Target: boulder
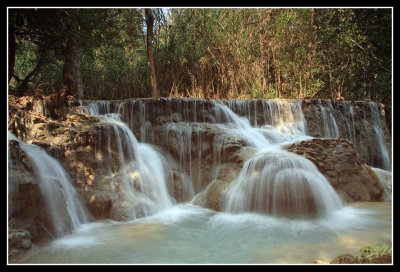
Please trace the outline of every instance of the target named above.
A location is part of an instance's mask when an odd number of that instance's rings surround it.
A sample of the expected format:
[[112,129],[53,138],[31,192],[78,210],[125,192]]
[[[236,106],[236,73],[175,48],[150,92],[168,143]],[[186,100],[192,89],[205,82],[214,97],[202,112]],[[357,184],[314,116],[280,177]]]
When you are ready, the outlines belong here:
[[[217,211],[223,210],[222,203],[221,201],[223,196],[224,191],[228,189],[233,181],[237,178],[243,166],[243,163],[234,163],[224,163],[220,165],[216,178],[209,183],[206,188],[195,196],[192,202],[193,204]],[[249,157],[254,156],[255,151],[251,149],[247,149],[247,154],[244,150],[242,154],[246,154],[246,158],[242,158],[243,161]]]
[[10,262],[12,262],[17,258],[30,249],[31,249],[32,245],[31,235],[30,235],[29,231],[22,229],[15,229],[9,228],[8,233],[8,257]]
[[[381,148],[386,149],[390,154],[392,138],[390,129],[391,123],[386,121],[390,116],[390,108],[382,104],[365,101],[339,101],[324,99],[306,99],[302,101],[302,109],[307,125],[309,135],[315,137],[338,137],[349,140],[353,145],[354,149],[361,155],[366,163],[371,166],[383,168],[386,164]],[[373,127],[379,127],[381,135],[378,135]]]
[[372,169],[365,163],[363,159],[354,149],[351,143],[345,139],[335,138],[329,139],[313,139],[292,144],[285,147],[286,150],[303,156],[313,162],[318,169],[328,180],[345,203],[351,203],[357,201],[384,201],[386,197],[380,181]]
[[104,192],[99,191],[101,192],[94,192],[90,194],[90,197],[88,203],[88,208],[92,215],[97,219],[105,219],[109,218],[110,211],[112,207],[112,199],[109,195]]
[[8,218],[13,221],[13,228],[26,229],[29,233],[29,239],[35,242],[44,241],[50,238],[48,230],[52,228],[52,225],[50,217],[47,212],[46,206],[37,180],[26,154],[21,150],[17,141],[11,140],[9,143],[8,188],[9,189],[8,196]]
[[375,173],[379,179],[385,191],[386,195],[386,200],[388,201],[392,201],[392,173],[388,171],[383,170],[378,168],[372,168],[372,169]]
[[344,254],[339,256],[338,256],[331,261],[330,260],[330,264],[358,264],[357,258],[354,256],[350,254]]

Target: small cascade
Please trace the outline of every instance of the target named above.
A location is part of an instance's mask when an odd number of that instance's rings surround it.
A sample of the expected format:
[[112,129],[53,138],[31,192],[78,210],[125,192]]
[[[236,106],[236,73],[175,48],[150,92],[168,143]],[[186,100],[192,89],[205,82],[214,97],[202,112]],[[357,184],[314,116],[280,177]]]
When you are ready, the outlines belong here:
[[343,206],[339,197],[326,179],[316,168],[312,163],[303,157],[294,155],[288,152],[276,149],[277,150],[268,150],[261,152],[254,158],[246,162],[239,176],[232,187],[224,194],[224,210],[231,212],[244,212],[253,211],[266,213],[276,215],[284,215],[298,217],[304,217],[312,215],[322,216],[338,210]]
[[324,131],[324,137],[327,138],[333,138],[338,137],[340,136],[338,127],[336,123],[336,120],[333,113],[333,109],[332,105],[330,101],[326,100],[326,106],[322,105],[321,100],[318,100],[318,105],[319,105],[323,121]]
[[[192,198],[201,189],[202,175],[202,147],[210,143],[203,142],[205,125],[217,127],[220,134],[216,134],[211,145],[214,163],[208,173],[209,183],[217,178],[221,164],[222,148],[226,143],[226,135],[244,140],[246,145],[259,151],[256,157],[245,162],[242,171],[224,196],[222,205],[228,212],[252,211],[265,212],[276,215],[282,214],[300,216],[312,214],[325,214],[341,207],[341,201],[329,183],[309,160],[283,150],[279,146],[285,143],[308,138],[306,121],[302,113],[301,101],[270,101],[266,100],[250,101],[205,101],[200,99],[192,101],[196,108],[190,107],[188,101],[182,100],[162,99],[162,116],[170,116],[169,120],[165,120],[158,128],[163,130],[165,137],[175,140],[167,143],[167,147],[177,158],[183,181],[185,198]],[[113,137],[130,136],[130,140],[119,140],[119,155],[132,148],[132,154],[140,154],[140,146],[131,130],[136,131],[140,138],[153,143],[155,136],[144,127],[159,123],[155,117],[160,107],[154,110],[149,100],[134,100],[126,102],[116,102],[113,106],[108,102],[98,102],[89,104],[87,112],[92,115],[102,114],[103,122],[109,122],[114,128]],[[128,154],[120,158],[120,168],[126,168],[129,161],[139,165],[145,164],[144,160],[139,163],[139,159]],[[127,200],[137,198],[137,191],[125,195]],[[135,188],[128,182],[133,182],[128,175],[126,188]],[[130,126],[130,129],[119,119],[121,115]],[[134,145],[128,148],[121,142],[130,142]],[[258,114],[256,108],[263,108],[262,114]],[[142,211],[142,216],[153,212]],[[139,116],[134,115],[133,108],[135,108]],[[167,206],[172,205],[167,201],[162,205]],[[192,142],[197,140],[196,147]],[[164,180],[159,184],[165,184]]]
[[371,102],[369,104],[371,112],[371,116],[373,124],[373,127],[378,145],[378,149],[381,156],[382,164],[382,168],[385,170],[391,170],[391,162],[389,149],[386,140],[385,136],[383,132],[383,125],[382,121],[380,117],[380,109],[377,103]]
[[[257,211],[277,215],[307,216],[311,214],[323,215],[334,211],[342,207],[342,202],[330,184],[311,162],[303,157],[284,151],[276,145],[272,145],[272,141],[262,132],[269,130],[253,128],[247,119],[237,116],[226,106],[215,102],[215,110],[218,116],[227,120],[231,128],[236,130],[247,140],[249,145],[254,147],[259,151],[256,157],[245,162],[241,172],[228,191],[224,193],[222,206],[225,211],[234,212]],[[282,134],[279,142],[285,142],[285,138]]]
[[8,179],[7,187],[8,195],[8,213],[9,217],[11,216],[14,210],[16,199],[18,192],[18,188],[17,179],[15,175],[10,174],[10,173],[14,167],[15,169],[15,163],[12,159],[10,149],[10,141],[13,140],[17,139],[13,134],[9,133],[8,134],[8,174],[9,172]]
[[388,130],[383,120],[381,119],[384,114],[380,105],[374,102],[361,102],[339,101],[332,101],[324,99],[317,100],[317,110],[315,110],[314,102],[308,102],[307,104],[312,106],[308,108],[308,122],[314,125],[310,134],[317,137],[330,138],[340,137],[349,140],[364,159],[370,166],[377,167],[387,170],[391,170],[391,163],[390,150],[387,138]]
[[24,143],[9,132],[9,139],[12,140],[18,141],[20,147],[28,157],[31,163],[38,180],[39,186],[46,204],[50,216],[53,224],[53,228],[56,236],[59,237],[69,233],[83,224],[88,222],[83,205],[79,199],[80,199],[67,174],[57,160],[47,154],[43,149],[36,145]]
[[307,135],[307,126],[306,121],[302,112],[302,105],[301,101],[271,100],[227,100],[221,101],[225,104],[236,114],[247,119],[253,127],[259,127],[272,128],[276,131],[285,134]]
[[[263,107],[264,119],[266,124],[270,124],[274,129],[281,133],[288,134],[307,135],[307,126],[302,110],[301,105],[301,101],[288,102],[286,101],[275,101],[263,100],[262,103]],[[267,121],[270,120],[270,123]]]
[[357,141],[355,129],[355,117],[354,108],[351,103],[350,101],[343,101],[344,107],[344,112],[347,113],[347,114],[345,119],[348,131],[349,139],[350,141],[353,145],[356,150],[357,150],[358,146]]
[[[240,174],[224,197],[224,207],[229,211],[263,210],[273,214],[326,214],[341,207],[341,202],[328,182],[310,162],[303,158],[283,150],[279,147],[286,143],[308,139],[311,133],[303,112],[303,101],[293,100],[225,100],[219,101],[199,99],[180,99],[164,98],[155,100],[148,99],[108,102],[98,102],[90,104],[88,112],[93,115],[101,113],[111,117],[111,112],[115,113],[114,118],[123,118],[123,124],[130,133],[134,132],[141,141],[159,145],[172,154],[178,165],[182,199],[190,199],[208,184],[217,178],[223,161],[223,147],[227,145],[226,135],[231,135],[230,139],[244,139],[245,145],[259,151],[255,157],[245,162]],[[360,109],[347,100],[340,104],[325,100],[306,102],[317,110],[313,130],[317,129],[322,137],[347,137],[355,147],[362,146],[365,139],[359,136],[360,125],[356,123],[360,117]],[[210,158],[204,155],[212,152],[213,166],[204,168],[203,163],[210,164]],[[374,129],[378,139],[380,128],[377,118],[374,122]],[[278,193],[265,193],[267,187]],[[282,157],[282,161],[289,161],[293,164],[286,165],[277,157]],[[341,120],[337,119],[338,109],[342,113]],[[371,105],[371,116],[377,110]],[[294,200],[294,205],[288,204],[290,198]],[[160,137],[167,138],[160,144]],[[114,134],[122,134],[114,129]],[[135,140],[135,145],[143,145]],[[380,149],[384,154],[384,144]],[[261,191],[257,196],[254,191]],[[177,176],[176,170],[173,175]]]
[[[102,117],[101,121],[105,124],[109,124],[111,129],[108,133],[107,138],[116,140],[118,152],[118,168],[111,164],[109,171],[116,188],[115,197],[121,209],[115,212],[120,213],[113,216],[123,219],[130,220],[139,217],[148,216],[167,208],[171,207],[173,203],[166,186],[165,173],[162,160],[162,155],[156,151],[150,146],[143,143],[139,143],[133,133],[121,119],[119,114],[110,112],[110,103],[103,101],[101,102],[88,104],[87,113],[95,116]],[[108,159],[111,163],[114,160]],[[113,169],[118,169],[117,173]]]

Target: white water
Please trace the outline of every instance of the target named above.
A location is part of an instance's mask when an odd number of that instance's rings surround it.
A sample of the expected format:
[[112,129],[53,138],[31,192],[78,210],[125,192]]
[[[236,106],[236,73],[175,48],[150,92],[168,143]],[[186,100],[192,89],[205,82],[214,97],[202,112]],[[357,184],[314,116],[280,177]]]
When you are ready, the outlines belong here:
[[270,213],[277,216],[282,215],[289,215],[298,217],[307,216],[311,214],[320,216],[329,214],[343,207],[341,200],[324,176],[317,170],[314,164],[300,156],[294,155],[288,152],[276,149],[276,150],[261,151],[259,155],[245,163],[241,172],[231,188],[224,195],[224,206],[226,211],[237,212],[253,211]]
[[330,101],[326,101],[327,105],[327,107],[326,107],[321,104],[321,100],[318,100],[318,102],[323,120],[324,128],[324,137],[327,138],[332,138],[339,137],[339,132],[334,115],[333,114],[333,109],[332,105]]
[[[110,112],[110,103],[93,104],[89,107],[91,115],[99,115],[99,107],[103,107],[103,121],[111,126],[113,133],[108,135],[117,139],[119,152],[119,169],[123,170],[124,200],[140,199],[146,204],[138,208],[133,203],[129,222],[101,221],[82,225],[75,233],[33,250],[20,261],[24,263],[307,263],[315,259],[328,261],[343,253],[359,254],[359,249],[370,243],[391,243],[391,232],[390,203],[379,203],[366,206],[344,207],[340,199],[327,181],[310,161],[281,149],[281,145],[298,140],[307,139],[305,122],[301,114],[293,114],[286,123],[283,113],[266,125],[257,123],[257,117],[240,117],[225,105],[215,102],[212,114],[216,123],[228,133],[237,134],[246,139],[247,144],[259,150],[256,156],[246,162],[241,172],[223,198],[225,211],[219,213],[190,204],[174,204],[165,185],[165,172],[162,166],[163,156],[150,146],[139,142],[119,116]],[[189,180],[198,174],[192,171],[191,144],[190,139],[195,132],[183,126],[171,125],[168,129],[178,131],[181,138],[182,151],[179,162],[182,168],[189,168]],[[275,109],[264,103],[263,107],[268,109],[272,117],[286,106],[288,112],[294,112],[295,107],[278,105]],[[139,192],[133,189],[133,180],[138,177],[147,186]],[[147,135],[142,126],[140,130],[141,139],[146,139]],[[215,161],[218,162],[219,151],[214,149]],[[141,115],[141,124],[146,122],[146,118]],[[254,128],[248,118],[254,118]],[[200,120],[195,114],[194,120]]]
[[67,174],[57,160],[47,154],[45,150],[36,145],[24,143],[9,132],[8,136],[10,140],[14,140],[19,142],[20,147],[28,157],[33,167],[34,173],[36,174],[41,192],[46,203],[53,225],[55,236],[60,237],[88,222],[83,206],[78,195]]
[[[173,201],[168,192],[166,184],[165,173],[162,162],[163,158],[161,154],[157,152],[150,146],[143,143],[139,143],[132,132],[116,113],[110,113],[110,107],[108,103],[90,104],[88,111],[91,115],[101,117],[103,123],[110,125],[114,133],[107,136],[112,137],[117,142],[118,152],[119,169],[122,185],[122,193],[116,193],[115,196],[122,205],[125,206],[122,216],[125,220],[129,220],[144,216],[148,216],[172,206]],[[99,107],[103,107],[107,113],[101,115]],[[135,185],[136,181],[140,185]],[[136,189],[140,186],[140,190]]]
[[[246,161],[241,172],[228,191],[224,192],[222,203],[224,210],[230,212],[242,212],[251,211],[264,212],[276,215],[306,216],[310,213],[324,215],[342,208],[342,202],[330,184],[311,162],[303,157],[280,149],[279,144],[286,142],[291,138],[282,133],[278,137],[267,137],[274,133],[278,133],[274,130],[253,128],[250,124],[248,119],[236,115],[227,107],[221,104],[215,103],[216,116],[221,116],[228,121],[229,126],[246,139],[249,145],[254,147],[259,151],[256,157]],[[297,129],[291,129],[287,124],[285,132],[301,132]],[[289,124],[294,124],[293,118],[289,118]],[[282,119],[278,123],[280,127],[284,124]],[[304,135],[296,135],[299,140]]]
[[389,151],[383,131],[382,126],[382,120],[380,119],[379,110],[378,104],[371,102],[370,103],[371,115],[373,124],[373,128],[377,139],[379,150],[380,153],[382,157],[382,168],[385,170],[391,170],[391,161]]

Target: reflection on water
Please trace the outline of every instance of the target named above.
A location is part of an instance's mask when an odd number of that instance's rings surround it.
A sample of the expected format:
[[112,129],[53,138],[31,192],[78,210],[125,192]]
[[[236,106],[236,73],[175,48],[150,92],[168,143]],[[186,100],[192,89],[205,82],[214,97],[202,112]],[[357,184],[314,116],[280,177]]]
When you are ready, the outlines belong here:
[[328,262],[337,256],[346,253],[359,255],[359,249],[369,244],[391,244],[392,238],[391,203],[386,202],[378,203],[358,203],[340,210],[328,217],[317,219],[294,219],[275,217],[252,213],[232,214],[215,212],[189,204],[178,205],[152,216],[122,223],[109,220],[84,225],[72,235],[66,236],[42,246],[36,246],[21,259],[19,263],[111,263],[115,264],[166,263],[280,263],[308,263],[316,259]]

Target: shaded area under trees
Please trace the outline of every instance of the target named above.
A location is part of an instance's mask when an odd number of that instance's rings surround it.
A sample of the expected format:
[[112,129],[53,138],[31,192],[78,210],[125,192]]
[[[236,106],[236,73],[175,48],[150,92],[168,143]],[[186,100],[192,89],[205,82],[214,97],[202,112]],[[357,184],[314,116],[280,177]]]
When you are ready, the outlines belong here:
[[[89,99],[122,99],[132,97],[168,96],[242,99],[253,98],[321,98],[358,100],[369,99],[391,105],[392,83],[392,8],[281,8],[277,9],[251,8],[219,9],[208,8],[184,9],[180,8],[156,9],[106,9],[8,9],[8,72],[10,90],[22,94],[29,89],[39,89],[46,93],[53,93],[67,86],[77,96]],[[74,83],[67,81],[73,77]]]

